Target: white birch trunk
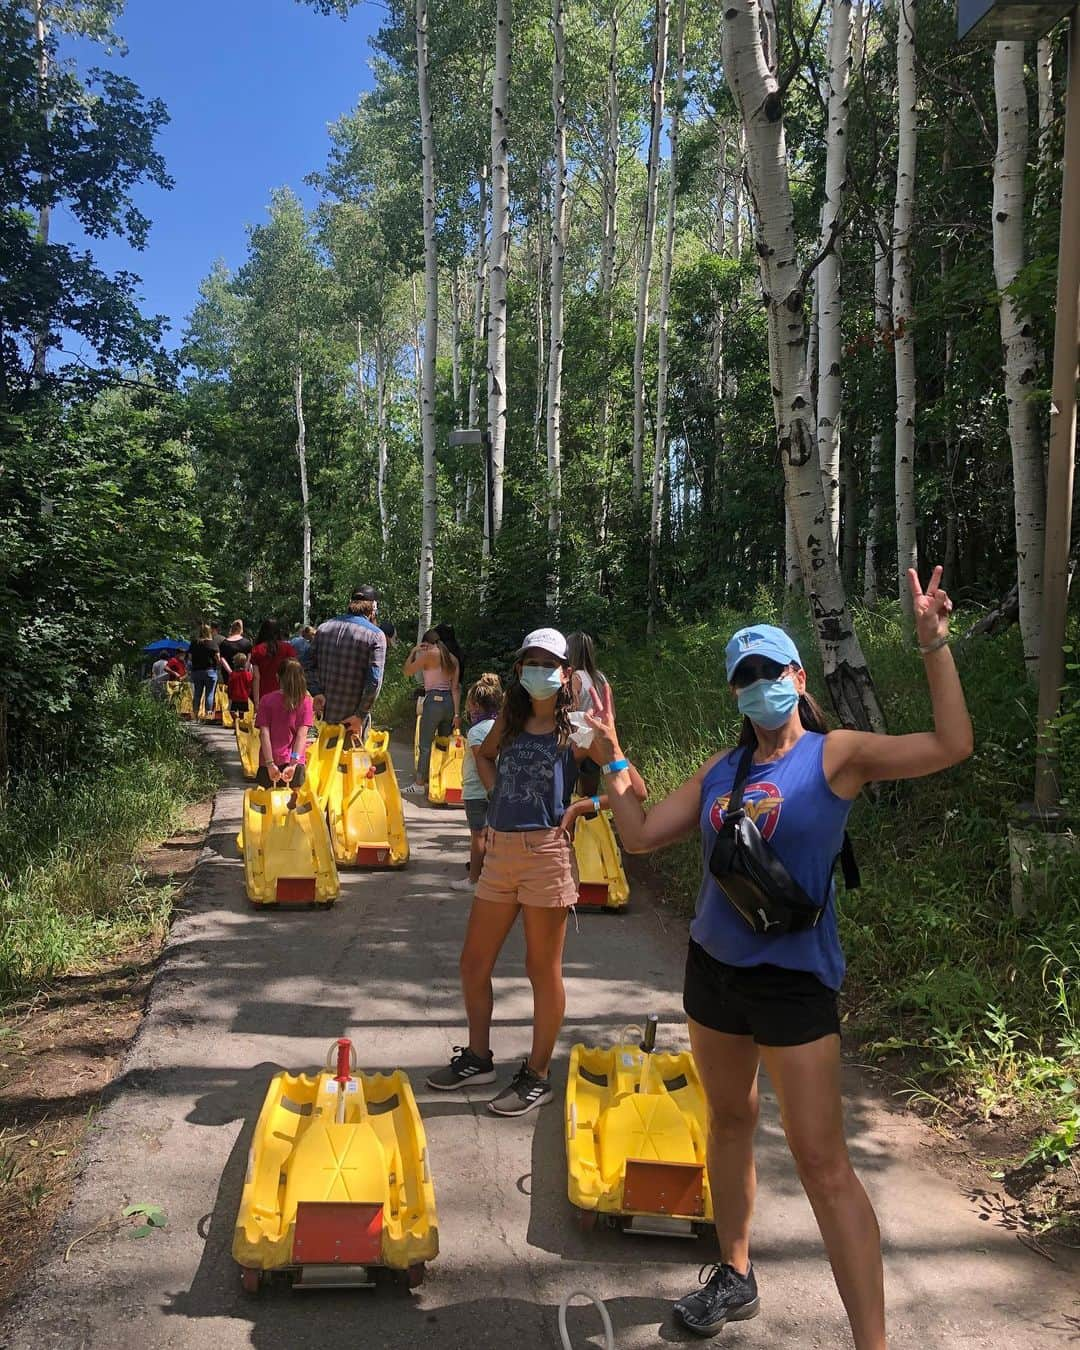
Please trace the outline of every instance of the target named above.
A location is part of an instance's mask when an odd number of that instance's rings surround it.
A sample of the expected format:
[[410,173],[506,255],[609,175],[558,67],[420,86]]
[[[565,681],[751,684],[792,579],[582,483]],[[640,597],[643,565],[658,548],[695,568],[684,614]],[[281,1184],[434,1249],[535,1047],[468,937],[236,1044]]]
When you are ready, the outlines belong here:
[[[868,511],[864,563],[863,604],[870,608],[876,606],[879,599],[878,550],[881,516],[880,488],[879,484],[883,447],[883,433],[879,424],[871,437],[869,478],[867,483]],[[888,244],[888,223],[883,211],[877,215],[877,227],[874,245],[874,310],[875,336],[879,349],[883,351],[891,320],[890,281],[890,250]]]
[[381,334],[377,333],[375,340],[376,418],[377,446],[377,500],[384,559],[389,539],[389,522],[386,495],[386,480],[388,460],[387,441],[387,404],[388,364],[385,341]]
[[418,93],[421,131],[423,210],[425,312],[420,392],[420,416],[423,463],[422,511],[418,591],[420,633],[431,624],[436,520],[436,429],[435,420],[436,364],[438,336],[438,263],[436,238],[435,151],[429,83],[428,17],[427,0],[416,0],[415,15]]
[[790,508],[785,501],[785,553],[784,576],[785,581],[783,611],[785,619],[791,618],[798,610],[803,592],[802,577],[797,538],[794,528]]
[[913,329],[913,278],[911,248],[916,168],[916,96],[915,41],[917,0],[897,0],[897,62],[898,136],[896,192],[892,236],[892,320],[896,389],[894,481],[896,533],[897,593],[905,613],[912,614],[911,598],[906,575],[907,569],[918,566],[916,534],[914,461],[915,457],[916,382]]
[[[495,58],[491,113],[491,229],[489,259],[488,370],[488,429],[491,440],[492,476],[490,512],[485,511],[485,555],[489,556],[501,529],[503,506],[506,422],[507,416],[506,351],[507,290],[509,255],[509,157],[508,153],[509,87],[512,14],[512,0],[496,0]],[[488,538],[488,516],[494,538]]]
[[745,131],[740,123],[738,131],[736,172],[735,170],[733,197],[733,240],[734,256],[737,260],[742,256],[744,237],[744,216],[743,181],[745,170]]
[[468,427],[474,429],[478,427],[479,409],[479,382],[480,356],[483,340],[484,302],[487,271],[487,167],[483,165],[478,178],[478,212],[473,302],[473,317],[472,350],[468,397]]
[[295,416],[297,428],[296,448],[299,464],[302,516],[302,622],[305,627],[310,621],[311,564],[311,524],[306,455],[306,425],[303,406],[303,380],[302,365],[299,360],[294,369],[293,387]]
[[[46,128],[51,124],[51,116],[48,109],[49,54],[47,44],[48,32],[45,15],[46,0],[34,0],[35,35],[37,47],[38,100],[39,107],[44,107]],[[49,330],[49,318],[46,313],[42,318],[32,344],[31,376],[34,382],[39,385],[45,378]],[[44,248],[49,244],[51,208],[46,204],[39,207],[36,242]],[[48,184],[49,174],[43,174],[43,183]]]
[[845,725],[880,731],[885,724],[846,601],[835,549],[826,526],[825,502],[811,424],[810,392],[805,367],[803,279],[796,258],[795,231],[781,102],[777,79],[766,61],[759,22],[758,0],[728,0],[722,29],[724,66],[746,133],[748,177],[758,233],[757,250],[768,325],[771,382],[776,391],[777,437],[805,588],[816,631],[826,682],[836,710]]
[[600,441],[603,463],[603,477],[599,534],[601,547],[607,543],[614,458],[614,448],[611,427],[611,396],[613,321],[613,294],[618,234],[618,204],[621,114],[618,83],[619,3],[615,0],[610,6],[604,165],[602,178],[604,211],[601,254],[601,292],[605,325],[604,367],[600,414]]
[[841,407],[841,263],[837,231],[841,223],[847,167],[848,90],[851,66],[851,0],[833,0],[828,52],[829,68],[829,89],[826,152],[825,191],[821,223],[821,249],[831,248],[819,265],[815,279],[815,306],[817,314],[817,443],[828,518],[835,547],[839,538],[840,423]]
[[1052,147],[1050,134],[1054,118],[1053,77],[1053,45],[1050,37],[1043,37],[1037,41],[1036,52],[1038,124],[1039,132],[1039,157],[1041,162],[1047,160],[1052,152]]
[[1038,354],[1032,320],[1006,292],[1024,265],[1024,181],[1028,147],[1028,114],[1024,72],[1024,44],[999,42],[995,45],[994,74],[998,137],[994,168],[993,215],[993,246],[995,281],[999,292],[999,316],[1004,362],[1005,393],[1012,460],[1019,613],[1026,671],[1035,679],[1039,657],[1045,515],[1043,456],[1038,415],[1030,396],[1037,383]]
[[461,399],[461,304],[459,269],[456,265],[451,271],[450,281],[451,289],[452,388],[454,426],[457,425],[457,419],[460,413]]
[[552,83],[553,138],[549,280],[549,344],[547,378],[547,413],[546,424],[548,487],[548,577],[547,606],[550,614],[558,616],[560,597],[561,556],[561,400],[564,342],[564,275],[567,223],[567,157],[565,76],[566,48],[564,0],[553,0],[551,25],[553,45]]
[[643,453],[645,414],[644,360],[648,318],[648,306],[657,205],[661,129],[663,124],[670,0],[656,0],[656,25],[651,94],[651,121],[648,153],[646,197],[641,262],[638,279],[633,368],[633,426],[632,459],[633,501],[636,509],[641,500],[643,489]]
[[658,324],[657,389],[651,496],[648,576],[648,609],[647,630],[650,635],[654,634],[659,605],[659,560],[661,515],[663,500],[664,471],[668,453],[667,425],[668,351],[670,292],[675,232],[676,188],[681,108],[685,76],[685,34],[686,0],[677,0],[675,37],[676,55],[676,82],[669,122],[669,157],[665,228],[661,272],[661,285]]

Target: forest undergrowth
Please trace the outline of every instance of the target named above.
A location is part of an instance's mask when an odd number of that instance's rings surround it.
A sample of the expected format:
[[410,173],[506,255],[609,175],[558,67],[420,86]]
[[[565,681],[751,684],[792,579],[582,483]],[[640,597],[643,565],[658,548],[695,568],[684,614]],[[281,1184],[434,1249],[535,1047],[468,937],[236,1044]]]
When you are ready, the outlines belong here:
[[217,768],[166,707],[150,700],[144,692],[109,681],[97,703],[94,760],[73,766],[44,762],[37,772],[23,773],[0,803],[0,1000],[9,999],[50,978],[100,961],[136,942],[167,922],[173,898],[172,888],[143,876],[136,859],[142,845],[167,837],[180,822],[188,805],[209,795],[219,782]]
[[[863,1054],[893,1071],[906,1095],[940,1110],[998,1120],[1023,1118],[1031,1130],[1029,1165],[1058,1166],[1080,1141],[1080,857],[1058,859],[1048,894],[1022,919],[1012,913],[1007,827],[1013,807],[1030,796],[1033,771],[1035,690],[1023,684],[1019,636],[1015,629],[1003,637],[971,639],[953,646],[975,727],[976,749],[969,762],[931,778],[885,786],[856,803],[850,827],[863,874],[860,890],[840,894],[840,927],[849,965],[844,997],[846,1023],[862,1042]],[[613,683],[624,747],[640,766],[655,798],[674,787],[718,749],[735,743],[740,722],[724,680],[723,643],[746,616],[720,614],[707,623],[667,630],[653,646],[604,641],[601,660]],[[898,608],[861,615],[857,625],[893,733],[920,730],[932,724],[921,659],[904,632]],[[700,847],[694,840],[652,858],[677,906],[691,913],[701,875]],[[1080,797],[1076,688],[1069,690],[1062,729],[1066,786],[1074,804]],[[813,642],[804,638],[811,686],[823,691]],[[753,613],[760,620],[781,618],[765,595]]]

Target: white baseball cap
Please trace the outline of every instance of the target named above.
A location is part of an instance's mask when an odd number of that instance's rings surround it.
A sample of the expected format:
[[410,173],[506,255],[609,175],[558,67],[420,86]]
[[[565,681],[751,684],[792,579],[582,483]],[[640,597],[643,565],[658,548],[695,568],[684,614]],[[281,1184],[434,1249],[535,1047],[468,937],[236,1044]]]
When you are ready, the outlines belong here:
[[563,662],[567,662],[568,654],[566,638],[559,632],[552,628],[540,628],[527,634],[521,646],[515,654],[515,660],[520,659],[528,649],[540,649],[553,655]]

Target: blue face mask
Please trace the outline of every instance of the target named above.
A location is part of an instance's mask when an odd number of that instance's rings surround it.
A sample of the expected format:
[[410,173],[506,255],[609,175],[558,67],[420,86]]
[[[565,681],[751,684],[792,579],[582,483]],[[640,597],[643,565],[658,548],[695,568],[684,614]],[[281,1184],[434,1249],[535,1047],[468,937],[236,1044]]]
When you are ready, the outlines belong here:
[[738,692],[737,700],[740,711],[754,723],[766,730],[775,730],[786,722],[797,705],[799,696],[791,678],[782,677],[775,680],[761,679]]
[[562,667],[550,668],[526,665],[522,667],[520,678],[521,684],[531,696],[539,700],[545,700],[557,695],[563,686]]

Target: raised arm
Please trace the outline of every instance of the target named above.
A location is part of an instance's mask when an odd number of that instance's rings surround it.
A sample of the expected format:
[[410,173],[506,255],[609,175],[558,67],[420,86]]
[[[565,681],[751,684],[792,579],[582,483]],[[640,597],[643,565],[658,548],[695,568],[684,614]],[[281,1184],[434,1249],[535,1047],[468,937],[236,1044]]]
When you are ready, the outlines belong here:
[[907,572],[912,593],[918,645],[923,656],[931,700],[934,730],[895,737],[838,729],[827,736],[822,764],[830,787],[841,797],[853,799],[868,782],[921,777],[943,770],[969,757],[973,749],[973,731],[960,680],[947,642],[952,601],[940,586],[942,567],[937,566],[924,593],[913,568]]
[[404,675],[409,676],[417,674],[426,668],[428,655],[430,649],[421,643],[417,643],[411,650],[404,664]]
[[[719,755],[702,766],[695,775],[646,812],[636,789],[642,780],[632,766],[607,775],[605,795],[608,799],[622,845],[629,853],[647,853],[668,846],[692,834],[697,827],[701,806],[701,792],[705,774]],[[605,684],[602,697],[593,691],[594,710],[586,716],[596,735],[590,748],[590,756],[601,764],[625,759],[618,740],[610,686]]]

